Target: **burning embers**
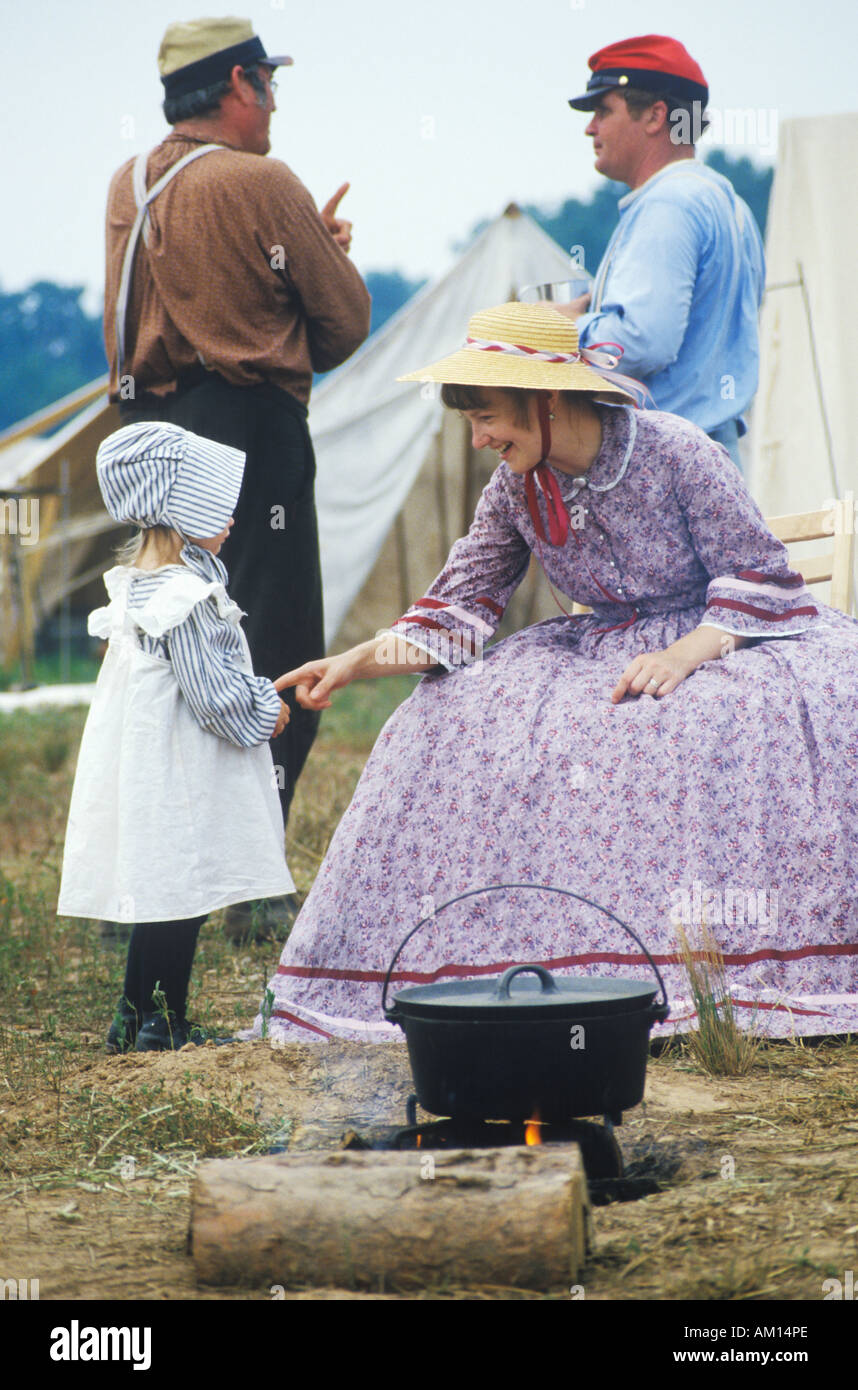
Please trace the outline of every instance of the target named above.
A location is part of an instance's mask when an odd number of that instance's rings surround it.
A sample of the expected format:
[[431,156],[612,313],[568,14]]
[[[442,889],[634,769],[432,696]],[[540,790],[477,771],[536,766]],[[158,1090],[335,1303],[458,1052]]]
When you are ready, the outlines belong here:
[[[579,1146],[588,1179],[620,1178],[623,1172],[623,1159],[610,1122],[603,1125],[579,1120],[548,1124],[542,1121],[537,1110],[528,1121],[500,1121],[460,1118],[417,1123],[413,1096],[407,1107],[409,1124],[380,1141],[379,1146],[400,1150],[476,1149],[542,1145],[575,1144]],[[345,1147],[359,1147],[362,1143],[352,1131],[345,1141]]]
[[406,1107],[408,1125],[398,1129],[388,1128],[369,1137],[350,1129],[342,1138],[341,1147],[345,1149],[389,1149],[401,1151],[463,1150],[472,1151],[538,1146],[554,1149],[561,1145],[578,1145],[587,1181],[590,1200],[593,1205],[632,1200],[661,1190],[661,1184],[650,1176],[625,1177],[623,1158],[609,1118],[603,1124],[579,1119],[549,1123],[541,1119],[539,1111],[534,1110],[529,1120],[516,1121],[475,1119],[466,1117],[450,1118],[418,1123],[416,1097],[410,1095]]
[[524,1141],[526,1145],[531,1146],[541,1145],[543,1141],[541,1131],[541,1123],[539,1111],[537,1109],[525,1126],[524,1137]]

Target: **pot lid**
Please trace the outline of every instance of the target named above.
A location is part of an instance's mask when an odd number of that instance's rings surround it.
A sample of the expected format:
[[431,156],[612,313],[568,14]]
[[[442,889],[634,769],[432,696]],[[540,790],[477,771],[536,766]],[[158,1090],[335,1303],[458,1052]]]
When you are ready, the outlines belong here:
[[632,979],[588,977],[555,977],[541,965],[528,964],[511,967],[504,975],[410,987],[394,995],[395,1007],[403,1016],[444,1019],[528,1018],[532,1019],[562,1018],[568,1020],[628,1013],[650,1006],[657,992],[653,982]]

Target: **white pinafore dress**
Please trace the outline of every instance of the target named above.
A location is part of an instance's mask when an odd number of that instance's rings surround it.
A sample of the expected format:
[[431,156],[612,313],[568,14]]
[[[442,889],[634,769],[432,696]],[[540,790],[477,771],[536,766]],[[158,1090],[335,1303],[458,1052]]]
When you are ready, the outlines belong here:
[[[120,566],[104,576],[111,604],[90,614],[89,631],[110,640],[82,738],[68,821],[58,914],[132,923],[191,919],[238,902],[290,894],[295,888],[285,860],[283,820],[269,745],[239,747],[199,726],[184,698],[170,661],[142,650],[137,630],[159,638],[184,620],[199,601],[215,601],[220,616],[238,625],[242,611],[229,598],[223,585],[177,568],[143,608],[128,612],[131,569]],[[246,640],[240,627],[246,674],[253,672]]]

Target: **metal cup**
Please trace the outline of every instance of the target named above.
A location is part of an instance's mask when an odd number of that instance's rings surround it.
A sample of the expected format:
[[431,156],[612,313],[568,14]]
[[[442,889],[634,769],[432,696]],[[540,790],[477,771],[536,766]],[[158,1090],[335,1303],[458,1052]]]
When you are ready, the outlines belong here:
[[543,283],[521,287],[518,292],[519,302],[550,301],[568,303],[582,295],[592,291],[592,282],[589,277],[581,276],[568,281]]

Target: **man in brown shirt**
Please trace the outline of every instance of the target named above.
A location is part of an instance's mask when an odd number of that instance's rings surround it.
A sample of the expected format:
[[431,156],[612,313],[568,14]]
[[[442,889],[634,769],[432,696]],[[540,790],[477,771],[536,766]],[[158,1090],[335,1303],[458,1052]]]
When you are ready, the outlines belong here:
[[[169,26],[158,57],[171,134],[146,157],[124,164],[111,181],[107,212],[105,339],[111,370],[111,399],[119,401],[124,424],[143,419],[165,419],[245,451],[247,463],[232,534],[221,552],[230,575],[230,592],[247,612],[246,629],[256,672],[272,678],[323,652],[321,585],[313,488],[315,467],[306,419],[313,371],[325,371],[345,361],[369,333],[370,299],[347,254],[352,226],[335,215],[346,184],[320,212],[300,180],[280,160],[266,159],[274,100],[273,69],[293,60],[268,56],[248,21],[219,18]],[[285,815],[316,730],[316,717],[293,705],[290,725],[272,745]],[[157,182],[187,156],[194,156],[157,192]],[[149,195],[144,217],[137,210]]]

